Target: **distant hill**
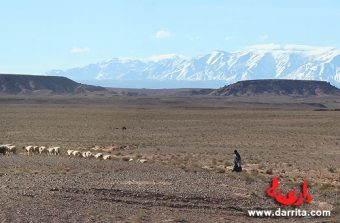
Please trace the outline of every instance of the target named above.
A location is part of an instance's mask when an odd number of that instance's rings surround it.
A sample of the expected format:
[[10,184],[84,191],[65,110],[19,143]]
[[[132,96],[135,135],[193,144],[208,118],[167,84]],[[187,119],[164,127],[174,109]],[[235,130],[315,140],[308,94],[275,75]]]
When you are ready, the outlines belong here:
[[106,89],[102,87],[81,84],[69,79],[65,77],[53,76],[42,76],[28,75],[6,74],[0,74],[0,94],[30,94],[34,93],[57,94],[74,94],[90,92],[101,91],[106,91]]
[[333,95],[340,95],[340,89],[333,86],[329,83],[324,81],[295,80],[268,79],[266,80],[256,80],[240,81],[230,85],[221,88],[210,93],[210,95],[221,96],[248,96],[264,94],[276,95],[299,96],[310,96]]

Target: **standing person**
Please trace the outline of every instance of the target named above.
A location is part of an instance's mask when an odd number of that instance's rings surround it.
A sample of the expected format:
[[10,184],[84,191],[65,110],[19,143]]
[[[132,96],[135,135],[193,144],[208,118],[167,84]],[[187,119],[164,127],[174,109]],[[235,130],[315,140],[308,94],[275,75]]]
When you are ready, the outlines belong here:
[[241,157],[237,150],[234,150],[234,166],[232,171],[235,172],[233,171],[237,172],[241,172],[242,171],[241,162]]

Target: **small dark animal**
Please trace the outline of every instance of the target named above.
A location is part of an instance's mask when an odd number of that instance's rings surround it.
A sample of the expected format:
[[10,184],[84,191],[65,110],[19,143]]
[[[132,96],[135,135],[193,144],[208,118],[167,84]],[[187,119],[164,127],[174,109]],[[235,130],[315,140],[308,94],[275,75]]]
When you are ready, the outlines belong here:
[[6,153],[6,148],[1,146],[0,149],[0,154],[5,155]]
[[127,129],[124,125],[122,128],[122,130],[126,130]]

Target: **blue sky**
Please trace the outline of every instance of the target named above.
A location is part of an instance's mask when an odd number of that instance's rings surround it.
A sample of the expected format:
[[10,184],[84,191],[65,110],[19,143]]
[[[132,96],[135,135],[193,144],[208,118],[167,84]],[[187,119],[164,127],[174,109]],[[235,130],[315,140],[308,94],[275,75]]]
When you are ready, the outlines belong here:
[[322,0],[318,1],[306,0],[209,0],[111,0],[59,0],[55,1],[37,0],[9,0],[1,2],[0,13],[0,73],[15,73],[40,74],[54,68],[67,68],[97,62],[115,57],[147,57],[163,54],[180,54],[186,56],[194,56],[210,52],[214,50],[236,51],[250,45],[271,43],[280,44],[298,44],[320,46],[329,46],[340,48],[340,1]]

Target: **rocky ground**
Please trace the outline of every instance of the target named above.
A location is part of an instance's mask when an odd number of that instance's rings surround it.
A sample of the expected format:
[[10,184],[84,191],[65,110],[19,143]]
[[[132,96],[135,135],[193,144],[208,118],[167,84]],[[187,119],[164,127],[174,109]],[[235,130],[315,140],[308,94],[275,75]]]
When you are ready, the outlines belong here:
[[[0,222],[209,222],[339,222],[340,216],[339,190],[340,174],[339,152],[340,112],[333,111],[298,110],[254,107],[250,109],[233,107],[213,107],[200,104],[189,108],[177,105],[168,107],[156,106],[155,100],[143,99],[145,104],[136,106],[134,102],[120,106],[118,101],[105,101],[105,103],[78,103],[45,99],[35,103],[12,103],[1,104],[0,115],[0,144],[13,143],[18,147],[18,155],[0,156]],[[301,185],[306,178],[314,201],[300,208],[308,210],[324,209],[333,211],[330,218],[251,218],[247,216],[247,209],[274,209],[281,207],[265,194],[265,187],[277,175],[285,192]],[[26,145],[61,146],[62,151],[60,156],[36,155],[27,156],[21,148]],[[66,149],[90,150],[94,152],[102,152],[114,155],[114,160],[102,160],[67,157]],[[235,148],[241,152],[245,170],[241,173],[231,173],[232,157]],[[139,162],[140,159],[147,159],[146,163]]]
[[[14,155],[0,157],[1,176],[0,195],[1,208],[0,217],[2,222],[110,222],[250,222],[301,222],[301,219],[251,219],[246,214],[248,209],[273,209],[277,206],[265,196],[263,182],[258,180],[246,180],[244,175],[238,174],[215,173],[208,171],[186,171],[182,169],[165,165],[121,161],[121,160],[106,161],[78,158],[70,158],[62,156],[39,156]],[[318,222],[320,219],[306,219],[305,222]],[[332,222],[331,219],[323,219]]]

